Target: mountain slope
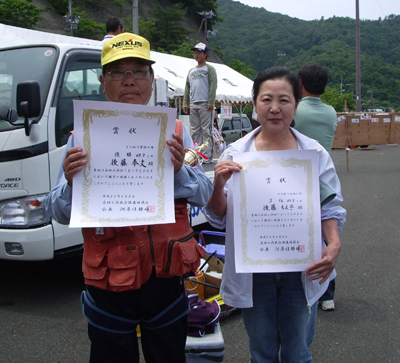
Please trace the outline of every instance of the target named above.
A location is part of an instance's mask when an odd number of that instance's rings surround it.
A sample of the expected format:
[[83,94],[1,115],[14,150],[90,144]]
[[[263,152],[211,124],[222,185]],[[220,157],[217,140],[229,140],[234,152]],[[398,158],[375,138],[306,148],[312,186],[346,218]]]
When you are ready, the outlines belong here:
[[[346,89],[351,93],[351,86],[355,91],[356,53],[356,23],[354,19],[337,17],[311,21],[306,21],[284,15],[269,12],[262,8],[255,8],[230,0],[218,0],[218,15],[224,18],[225,22],[216,24],[215,28],[219,32],[211,39],[211,46],[220,48],[225,56],[225,61],[238,59],[249,65],[258,72],[273,65],[282,64],[296,72],[302,65],[312,62],[320,63],[329,70],[331,87]],[[400,16],[390,16],[386,19],[374,21],[361,21],[361,30],[362,92],[364,108],[400,107]]]
[[[237,58],[258,72],[268,67],[278,64],[286,66],[295,72],[305,63],[318,62],[327,68],[330,76],[329,86],[346,92],[354,91],[356,80],[355,19],[336,17],[310,21],[306,21],[280,14],[269,12],[263,8],[256,8],[231,0],[218,0],[218,16],[224,19],[224,22],[215,24],[216,35],[209,38],[211,49],[210,61],[222,62],[213,50],[217,48],[222,51],[225,64]],[[391,15],[383,20],[371,21],[361,21],[362,108],[400,108],[400,16]],[[117,16],[129,20],[132,13],[132,2],[126,2],[124,8],[110,1],[92,2],[81,0],[74,0],[74,6],[78,5],[85,10],[86,16],[103,25],[110,17]],[[59,33],[68,34],[64,18],[55,12],[47,0],[32,0],[37,7],[51,9],[46,11],[35,29]],[[204,34],[198,23],[194,19],[192,14],[188,14],[187,19],[182,25],[186,28],[194,30],[190,44],[192,45],[199,41],[204,41]],[[147,20],[148,11],[154,6],[156,0],[139,1],[139,18]],[[159,0],[162,7],[172,6],[174,2],[167,0]]]

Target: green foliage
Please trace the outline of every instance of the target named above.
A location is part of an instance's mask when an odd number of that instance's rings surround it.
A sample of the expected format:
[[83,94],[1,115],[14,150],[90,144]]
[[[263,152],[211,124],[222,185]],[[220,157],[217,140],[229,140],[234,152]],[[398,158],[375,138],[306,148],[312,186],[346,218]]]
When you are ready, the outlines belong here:
[[[71,3],[75,7],[82,8],[88,5],[86,4],[91,4],[91,6],[95,6],[97,8],[101,8],[106,1],[111,3],[115,3],[120,5],[121,9],[125,6],[126,2],[125,0],[84,0],[86,1],[80,0],[76,0]],[[69,1],[67,0],[48,0],[51,5],[53,6],[57,13],[63,16],[69,13]]]
[[150,42],[152,46],[151,32],[152,30],[155,26],[155,21],[146,21],[140,18],[139,19],[139,31],[140,35],[150,41]]
[[160,53],[169,54],[165,49],[161,48],[157,48],[156,51]]
[[[258,72],[280,63],[295,72],[303,65],[312,62],[318,62],[329,71],[329,87],[339,89],[341,83],[348,88],[356,88],[356,25],[354,19],[339,17],[309,21],[305,21],[276,13],[272,13],[262,8],[254,8],[233,0],[218,0],[218,14],[226,20],[222,23],[218,23],[214,28],[218,31],[215,37],[209,38],[212,49],[219,48],[224,54],[224,61],[228,63],[234,59],[238,59]],[[400,15],[391,15],[382,20],[362,20],[360,25],[361,35],[361,60],[362,72],[361,76],[362,104],[363,109],[371,108],[370,95],[369,90],[373,92],[375,108],[400,107],[400,26]]]
[[26,28],[30,28],[36,24],[40,18],[40,14],[46,9],[40,9],[32,4],[31,5],[32,0],[4,0],[0,2],[0,22],[7,25],[17,26]]
[[189,58],[193,58],[194,53],[192,49],[191,50],[192,46],[188,44],[181,44],[178,48],[177,50],[171,51],[171,54],[183,57]]
[[224,52],[223,52],[219,46],[217,46],[213,48],[213,50],[219,57],[224,63],[226,63],[225,58]]
[[49,2],[54,8],[58,14],[63,15],[67,14],[68,12],[68,0],[49,0]]
[[256,74],[256,72],[254,69],[237,59],[233,59],[232,61],[228,63],[228,66],[233,69],[245,76],[251,79],[254,79]]
[[351,93],[340,93],[339,89],[332,88],[327,86],[324,93],[321,96],[321,100],[325,103],[332,106],[338,112],[345,112],[345,101],[347,101],[347,107],[350,112],[355,110],[356,103],[353,98]]
[[[100,6],[104,4],[107,0],[85,0],[85,2],[94,4],[98,6]],[[111,3],[119,4],[122,8],[125,4],[125,0],[110,0],[110,4]]]
[[147,35],[149,40],[153,47],[160,47],[168,51],[176,50],[184,41],[188,41],[188,35],[192,32],[184,28],[180,23],[185,20],[186,10],[183,4],[175,4],[171,7],[162,8],[158,1],[154,8],[149,13],[149,14],[153,20],[149,22],[142,22],[141,24],[144,28],[139,28],[140,32],[143,36]]
[[80,16],[78,27],[78,29],[74,31],[74,36],[79,37],[85,38],[94,39],[98,38],[106,33],[105,24],[97,24],[94,20],[86,18],[86,14],[85,10],[80,7],[75,7],[77,8],[73,8],[73,14]]

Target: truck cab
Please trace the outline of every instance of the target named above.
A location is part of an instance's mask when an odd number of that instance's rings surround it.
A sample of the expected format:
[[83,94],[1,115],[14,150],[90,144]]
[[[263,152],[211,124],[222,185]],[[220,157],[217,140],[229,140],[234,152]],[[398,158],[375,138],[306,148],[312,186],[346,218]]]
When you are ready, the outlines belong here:
[[101,72],[100,58],[101,54],[101,47],[66,44],[43,44],[0,49],[0,259],[31,260],[44,260],[82,249],[82,238],[80,230],[61,225],[52,220],[46,212],[44,207],[46,196],[54,185],[70,131],[73,129],[73,99],[86,100],[104,100],[99,79]]
[[[47,260],[82,252],[83,240],[81,230],[57,223],[45,212],[45,201],[48,194],[55,184],[65,150],[69,134],[73,129],[73,99],[82,100],[105,101],[99,78],[101,71],[101,42],[97,45],[87,45],[60,43],[16,46],[0,49],[0,259],[19,260]],[[191,207],[190,218],[193,226],[205,222],[204,216],[200,209]],[[156,94],[155,90],[149,104],[161,106]],[[154,89],[165,80],[156,78]],[[213,173],[209,172],[209,177],[213,177]]]

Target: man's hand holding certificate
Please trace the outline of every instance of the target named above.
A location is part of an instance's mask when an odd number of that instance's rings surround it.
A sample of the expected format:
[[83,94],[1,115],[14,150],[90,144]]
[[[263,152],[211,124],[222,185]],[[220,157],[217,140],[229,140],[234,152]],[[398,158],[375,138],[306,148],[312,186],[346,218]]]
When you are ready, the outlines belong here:
[[74,177],[74,182],[70,227],[109,227],[171,223],[175,221],[174,214],[173,166],[166,142],[174,132],[176,109],[107,102],[74,101],[74,134],[75,146],[81,147],[87,154],[88,161],[83,170]]

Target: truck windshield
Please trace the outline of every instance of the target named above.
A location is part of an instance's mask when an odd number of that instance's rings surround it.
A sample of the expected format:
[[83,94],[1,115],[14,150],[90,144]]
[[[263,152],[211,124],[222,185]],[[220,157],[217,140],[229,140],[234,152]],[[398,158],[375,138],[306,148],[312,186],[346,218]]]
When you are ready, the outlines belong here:
[[[56,49],[48,46],[39,47],[28,47],[3,50],[0,51],[0,106],[6,106],[17,110],[16,97],[17,85],[21,82],[31,80],[37,81],[40,85],[41,101],[41,109],[43,109],[50,84],[51,78],[53,74],[57,53]],[[0,132],[3,131],[21,127],[24,121],[20,116],[18,120],[12,124],[0,118]]]

